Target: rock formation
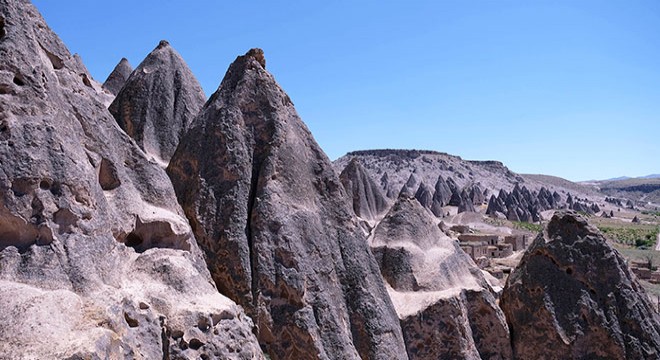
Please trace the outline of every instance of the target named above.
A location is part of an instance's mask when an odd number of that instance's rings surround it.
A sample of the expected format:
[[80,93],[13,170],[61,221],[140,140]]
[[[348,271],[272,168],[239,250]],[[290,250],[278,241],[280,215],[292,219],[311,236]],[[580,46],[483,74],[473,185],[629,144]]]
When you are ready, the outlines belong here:
[[401,195],[388,213],[375,229],[371,245],[383,277],[390,286],[388,290],[400,318],[408,354],[411,359],[492,359],[511,359],[508,330],[503,313],[499,309],[481,272],[455,241],[447,237],[435,223],[433,216],[414,199]]
[[442,207],[448,205],[452,194],[451,190],[441,175],[437,179],[435,186],[435,191],[433,197],[433,202],[431,208],[431,210],[435,216],[440,217],[444,217],[444,212]]
[[405,348],[396,315],[379,274],[378,267],[355,220],[343,188],[329,161],[297,114],[290,99],[265,69],[265,60],[262,50],[254,49],[237,58],[229,68],[219,88],[206,104],[181,142],[168,170],[180,201],[193,227],[197,240],[206,253],[208,266],[220,291],[244,306],[257,325],[256,334],[265,352],[273,359],[295,358],[350,359],[390,359],[405,358]]
[[511,331],[515,358],[525,359],[548,358],[559,359],[579,358],[626,359],[657,359],[660,355],[660,327],[657,316],[645,293],[619,253],[610,247],[601,233],[577,213],[563,211],[554,215],[544,232],[539,235],[525,253],[518,267],[512,272],[503,291],[500,304],[506,315]]
[[103,102],[103,91],[87,72],[78,58],[71,55],[32,5],[23,0],[0,0],[0,304],[0,357],[11,359],[99,359],[142,358],[146,359],[215,357],[228,358],[264,358],[252,330],[252,322],[235,303],[217,292],[165,171],[146,159],[143,153],[118,127]]
[[387,210],[388,202],[382,193],[379,186],[374,182],[357,160],[350,162],[340,175],[340,179],[346,191],[351,198],[355,214],[364,219],[370,220],[375,218],[380,214]]
[[428,209],[431,209],[433,202],[433,190],[427,185],[423,182],[421,182],[415,194],[415,198],[419,201],[422,206]]
[[181,138],[188,128],[192,120],[204,104],[206,98],[200,85],[182,58],[170,45],[167,41],[161,41],[157,47],[148,55],[131,75],[119,92],[109,108],[119,125],[149,156],[166,165],[174,153]]
[[411,173],[408,179],[404,185],[401,189],[399,193],[399,196],[403,196],[413,198],[415,195],[420,183],[414,173]]
[[130,64],[126,58],[122,58],[109,75],[106,80],[103,84],[103,88],[111,93],[112,95],[116,96],[124,85],[129,77],[133,70],[132,66]]
[[[531,192],[524,186],[520,186],[516,184],[510,194],[505,189],[501,189],[497,197],[492,195],[488,203],[486,214],[496,216],[500,216],[512,221],[535,222],[540,220],[540,215],[542,211],[560,208],[559,200],[561,199],[560,195],[556,193],[552,193],[543,186],[538,192]],[[568,199],[572,202],[570,193]]]

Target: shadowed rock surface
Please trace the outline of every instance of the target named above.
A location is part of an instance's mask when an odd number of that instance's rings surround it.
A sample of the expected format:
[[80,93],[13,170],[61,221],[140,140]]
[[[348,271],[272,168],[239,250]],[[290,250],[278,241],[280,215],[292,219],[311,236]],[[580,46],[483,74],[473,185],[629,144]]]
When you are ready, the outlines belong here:
[[216,291],[165,171],[145,158],[143,153],[118,127],[104,104],[105,98],[100,85],[93,81],[78,58],[70,54],[62,42],[48,27],[36,9],[28,1],[0,0],[1,35],[0,44],[0,304],[0,357],[10,359],[60,359],[64,358],[145,359],[216,357],[237,358],[263,358],[251,329],[253,325],[237,305]]
[[356,159],[349,164],[340,175],[340,179],[346,191],[351,198],[355,214],[364,219],[373,219],[387,210],[388,202],[379,187],[359,163]]
[[109,91],[113,95],[117,95],[126,82],[133,70],[132,66],[130,64],[126,58],[122,58],[109,75],[103,84],[103,88]]
[[425,183],[421,182],[415,194],[415,198],[419,201],[422,206],[428,209],[431,209],[433,202],[433,189],[428,186]]
[[151,52],[133,72],[119,92],[109,108],[119,125],[146,153],[157,161],[166,164],[174,153],[181,138],[187,130],[192,120],[203,106],[206,98],[199,83],[179,54],[173,49],[167,41],[161,41],[157,47]]
[[371,245],[383,277],[389,285],[388,290],[399,316],[409,357],[413,359],[511,359],[508,328],[503,314],[497,305],[488,285],[481,272],[467,254],[462,251],[456,242],[445,235],[436,224],[433,215],[413,198],[401,196],[375,229]]
[[444,212],[442,207],[448,205],[452,194],[451,190],[442,176],[443,175],[439,175],[435,185],[435,191],[433,195],[433,201],[431,209],[435,216],[440,217],[444,216]]
[[511,331],[515,358],[525,359],[548,358],[565,359],[573,358],[634,359],[657,359],[660,355],[660,327],[657,316],[645,293],[619,253],[608,245],[602,234],[582,217],[574,212],[560,211],[554,215],[544,232],[539,235],[525,253],[519,265],[511,274],[503,291],[500,304],[506,315]]
[[261,50],[253,49],[243,56],[239,56],[229,68],[219,88],[205,106],[182,141],[168,168],[179,199],[207,256],[208,265],[220,291],[243,305],[257,324],[257,337],[271,359],[355,359],[359,358],[380,359],[406,358],[402,335],[394,310],[379,274],[377,265],[355,220],[343,188],[329,161],[297,114],[290,99],[265,69],[265,59]]

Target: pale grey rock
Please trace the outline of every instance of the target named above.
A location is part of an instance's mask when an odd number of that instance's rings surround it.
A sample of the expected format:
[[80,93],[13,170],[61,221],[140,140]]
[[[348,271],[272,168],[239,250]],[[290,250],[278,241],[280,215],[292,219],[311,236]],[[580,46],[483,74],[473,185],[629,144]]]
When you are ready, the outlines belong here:
[[122,58],[109,75],[103,84],[103,88],[108,91],[113,95],[116,96],[124,85],[129,77],[133,70],[132,66],[130,64],[126,58]]
[[[11,359],[101,358],[106,359],[164,358],[179,353],[183,359],[210,356],[233,358],[264,358],[255,337],[251,334],[252,322],[236,304],[217,292],[167,176],[161,168],[146,159],[142,151],[118,127],[106,107],[103,92],[76,56],[72,56],[29,1],[0,0],[0,211],[0,357]],[[199,335],[178,342],[172,334],[197,332],[201,318],[218,320]],[[240,352],[230,353],[226,346],[241,342]],[[233,333],[217,332],[226,325],[235,329]],[[193,350],[193,338],[205,343]]]
[[509,342],[509,333],[504,315],[497,305],[490,288],[481,271],[455,241],[446,236],[436,224],[433,215],[413,198],[401,196],[375,229],[371,245],[383,277],[389,285],[388,290],[400,319],[408,355],[412,359],[511,359],[511,348]]
[[406,359],[405,346],[396,315],[379,274],[378,267],[358,226],[344,190],[329,161],[297,114],[290,99],[265,69],[265,60],[262,50],[254,49],[237,58],[229,68],[218,90],[211,97],[181,142],[168,170],[180,201],[192,225],[199,244],[204,249],[209,268],[220,291],[244,306],[257,325],[256,334],[265,352],[273,359]]
[[560,211],[554,215],[544,231],[534,241],[525,253],[519,265],[508,278],[500,303],[511,329],[513,350],[516,358],[527,359],[545,358],[562,359],[657,359],[660,355],[660,325],[654,307],[619,253],[609,246],[604,236],[581,216],[572,211]]
[[199,83],[182,58],[167,41],[162,40],[158,45],[131,74],[109,107],[110,111],[119,125],[140,147],[149,156],[166,166],[174,153],[182,136],[184,135],[193,119],[205,103],[206,97]]

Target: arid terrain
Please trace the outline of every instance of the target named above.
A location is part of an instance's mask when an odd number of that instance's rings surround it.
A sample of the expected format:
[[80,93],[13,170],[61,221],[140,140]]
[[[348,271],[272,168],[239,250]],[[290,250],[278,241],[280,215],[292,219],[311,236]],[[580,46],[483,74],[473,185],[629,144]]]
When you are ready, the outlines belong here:
[[632,179],[575,183],[554,176],[515,174],[499,161],[471,161],[437,151],[381,149],[353,151],[331,163],[297,112],[292,100],[267,69],[264,51],[253,47],[230,63],[217,90],[208,99],[181,55],[163,39],[135,69],[123,58],[103,85],[92,78],[78,55],[73,55],[28,0],[0,0],[0,303],[0,359],[660,359],[660,219],[657,179]]

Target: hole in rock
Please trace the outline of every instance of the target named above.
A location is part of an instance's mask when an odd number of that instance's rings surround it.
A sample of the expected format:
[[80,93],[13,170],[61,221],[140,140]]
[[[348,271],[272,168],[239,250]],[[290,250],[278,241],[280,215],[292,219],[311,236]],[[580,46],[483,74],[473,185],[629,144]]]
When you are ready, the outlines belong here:
[[139,236],[133,232],[132,232],[127,235],[127,236],[125,240],[125,245],[131,247],[136,248],[140,246],[143,242],[143,239]]
[[569,267],[570,268],[566,268],[565,272],[567,273],[565,274],[571,275],[573,273],[573,269]]
[[48,226],[41,226],[27,221],[22,218],[12,214],[6,209],[0,209],[0,250],[10,246],[15,246],[21,252],[25,252],[32,244],[43,245],[49,245],[52,241],[52,235]]
[[197,350],[201,348],[204,344],[203,342],[196,338],[192,338],[189,343],[189,347],[194,350]]
[[4,38],[5,34],[6,36],[5,25],[5,21],[3,17],[1,15],[0,18],[0,39]]
[[204,332],[208,331],[211,326],[210,327],[209,319],[207,318],[199,318],[197,327],[202,331]]
[[84,85],[88,87],[93,88],[93,87],[89,78],[86,74],[81,74],[82,81]]
[[40,189],[45,190],[49,190],[51,186],[51,184],[49,180],[45,179],[41,181],[39,185]]
[[23,79],[21,75],[18,74],[17,73],[13,79],[13,83],[19,86],[23,86],[25,85],[25,81]]
[[109,160],[105,158],[102,158],[99,171],[98,179],[100,185],[103,190],[112,190],[120,186],[121,182],[119,178],[116,166]]
[[137,319],[131,318],[128,313],[124,312],[124,317],[127,324],[132,328],[138,327],[139,324]]
[[166,248],[190,251],[190,245],[188,241],[188,234],[177,234],[172,230],[172,226],[169,222],[162,220],[157,220],[144,222],[137,216],[134,230],[125,237],[123,241],[125,245],[134,248],[136,252],[141,253],[152,248]]

